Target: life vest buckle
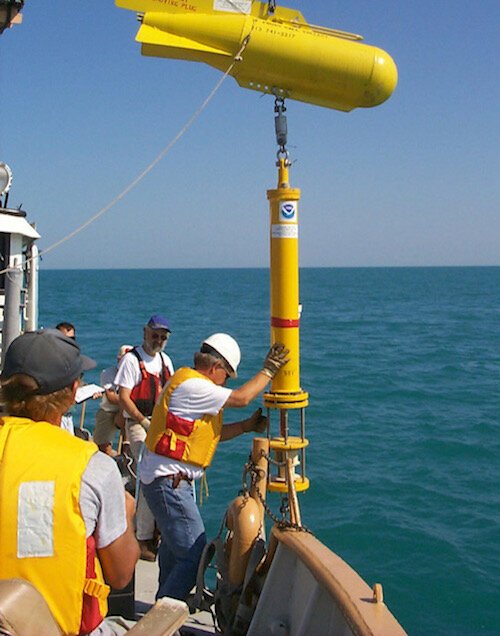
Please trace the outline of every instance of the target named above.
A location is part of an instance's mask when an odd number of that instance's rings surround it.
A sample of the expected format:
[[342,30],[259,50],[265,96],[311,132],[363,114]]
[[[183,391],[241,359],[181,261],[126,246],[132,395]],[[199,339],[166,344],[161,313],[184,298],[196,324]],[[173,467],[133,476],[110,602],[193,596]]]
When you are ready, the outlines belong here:
[[104,583],[101,583],[95,579],[86,579],[84,587],[84,593],[90,596],[95,597],[101,600],[106,600],[109,595],[110,591],[110,586]]

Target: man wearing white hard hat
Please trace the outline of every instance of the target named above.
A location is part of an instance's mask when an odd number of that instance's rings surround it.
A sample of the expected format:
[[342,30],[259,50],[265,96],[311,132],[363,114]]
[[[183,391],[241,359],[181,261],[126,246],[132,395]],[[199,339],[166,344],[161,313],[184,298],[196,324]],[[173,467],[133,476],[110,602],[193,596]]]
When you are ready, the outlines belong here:
[[229,334],[217,333],[206,339],[194,357],[194,368],[184,367],[178,370],[167,384],[154,409],[140,469],[140,477],[147,502],[154,515],[162,537],[158,555],[160,572],[157,599],[166,596],[184,600],[195,583],[198,564],[206,541],[204,525],[194,498],[193,481],[202,477],[205,469],[210,465],[219,441],[226,441],[247,432],[263,432],[268,422],[259,409],[249,418],[223,426],[222,413],[225,407],[245,407],[261,393],[280,368],[286,364],[288,351],[280,344],[273,345],[265,358],[262,369],[246,383],[233,390],[224,386],[229,377],[236,378],[241,355],[237,342]]

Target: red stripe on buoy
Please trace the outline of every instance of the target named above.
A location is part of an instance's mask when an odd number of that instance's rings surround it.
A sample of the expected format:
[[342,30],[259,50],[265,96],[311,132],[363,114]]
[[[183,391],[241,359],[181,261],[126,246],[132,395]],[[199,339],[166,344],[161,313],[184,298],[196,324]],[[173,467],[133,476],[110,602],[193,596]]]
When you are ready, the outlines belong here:
[[287,319],[272,317],[271,320],[271,326],[281,328],[298,328],[300,325],[300,319]]

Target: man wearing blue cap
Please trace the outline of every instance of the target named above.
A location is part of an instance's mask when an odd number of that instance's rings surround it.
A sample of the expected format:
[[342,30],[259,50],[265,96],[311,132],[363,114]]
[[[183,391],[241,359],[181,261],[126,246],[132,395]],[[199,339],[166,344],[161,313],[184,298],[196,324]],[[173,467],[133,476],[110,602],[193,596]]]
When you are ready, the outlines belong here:
[[[172,361],[163,351],[171,331],[170,324],[164,316],[156,314],[151,317],[145,326],[142,346],[136,347],[122,357],[114,383],[119,389],[119,402],[125,418],[125,430],[135,462],[138,462],[150,423],[150,416],[163,387],[174,372]],[[154,519],[140,489],[137,505],[136,522],[136,534],[141,550],[141,559],[154,561],[156,549],[153,538],[155,529]]]

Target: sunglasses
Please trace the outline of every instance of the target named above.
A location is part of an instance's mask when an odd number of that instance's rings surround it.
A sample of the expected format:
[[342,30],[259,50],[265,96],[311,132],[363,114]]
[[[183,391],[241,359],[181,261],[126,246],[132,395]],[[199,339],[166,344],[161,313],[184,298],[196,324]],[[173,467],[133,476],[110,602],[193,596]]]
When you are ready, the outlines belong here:
[[231,375],[226,368],[222,363],[219,363],[218,366],[220,368],[223,370],[226,376],[226,380],[228,380],[231,376]]
[[159,332],[150,331],[150,335],[151,339],[156,340],[164,341],[168,340],[170,334],[169,333],[165,334],[157,333]]

